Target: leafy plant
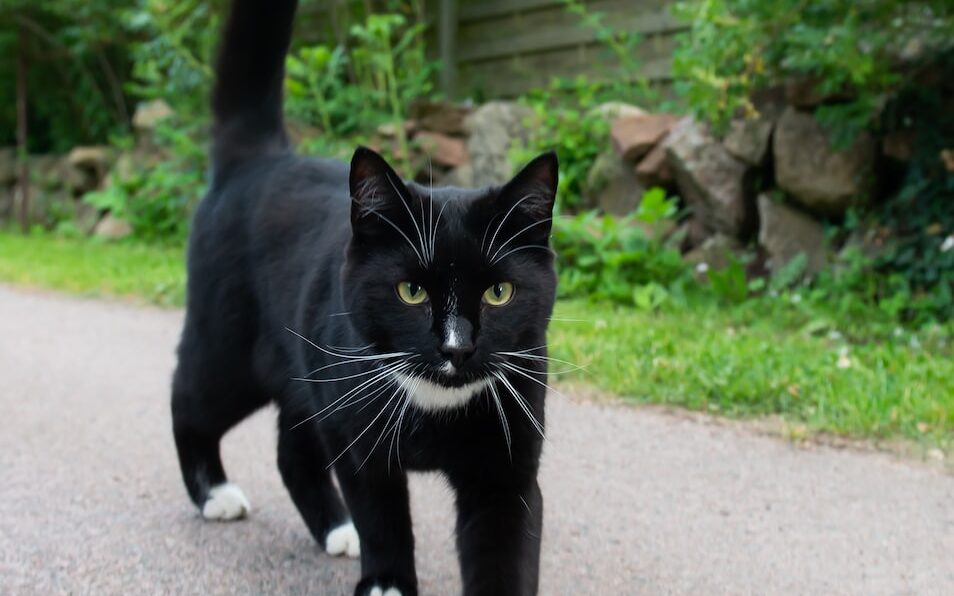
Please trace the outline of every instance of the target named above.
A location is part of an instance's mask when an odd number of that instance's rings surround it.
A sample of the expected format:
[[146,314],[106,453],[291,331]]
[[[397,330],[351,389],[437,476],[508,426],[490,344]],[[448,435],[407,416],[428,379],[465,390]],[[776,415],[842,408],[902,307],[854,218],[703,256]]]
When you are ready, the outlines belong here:
[[721,299],[730,303],[740,303],[747,298],[749,289],[744,268],[740,260],[730,255],[727,267],[720,270],[713,269],[708,272],[709,281],[713,292]]
[[152,167],[115,172],[105,189],[88,193],[83,198],[84,202],[104,210],[109,210],[113,215],[130,223],[136,237],[147,240],[183,240],[187,232],[191,211],[204,192],[206,157],[204,143],[196,140],[202,138],[201,130],[178,122],[171,123],[163,122],[156,130],[156,142],[162,151],[161,157],[151,159],[155,162]]
[[794,77],[809,78],[821,94],[844,96],[843,105],[820,114],[831,125],[855,131],[871,124],[882,94],[897,87],[901,79],[901,56],[910,44],[935,48],[951,47],[950,29],[954,26],[954,9],[948,0],[923,0],[912,2],[896,0],[834,0],[820,3],[803,0],[695,0],[676,3],[675,12],[683,17],[691,29],[682,35],[674,59],[673,71],[677,90],[700,115],[721,128],[737,113],[753,114],[756,110],[749,97],[754,90],[779,83]]
[[609,123],[597,110],[597,98],[598,86],[581,76],[573,82],[575,105],[564,107],[554,106],[554,99],[567,92],[566,82],[555,80],[549,89],[530,93],[524,101],[535,111],[537,123],[526,146],[516,146],[512,152],[511,159],[515,164],[524,163],[542,151],[551,148],[556,149],[560,162],[560,175],[558,193],[558,205],[561,210],[572,212],[582,207],[586,180],[590,169],[599,155],[609,145]]
[[28,122],[28,147],[31,152],[63,151],[79,143],[105,142],[111,134],[125,131],[132,101],[123,85],[132,64],[127,50],[133,35],[124,25],[125,15],[135,6],[135,0],[51,0],[40,3],[23,0],[5,0],[0,11],[0,79],[6,83],[0,87],[0,145],[13,145],[17,119],[17,69],[23,65]]
[[128,86],[140,98],[164,98],[176,111],[187,114],[206,114],[206,97],[212,83],[213,74],[211,60],[220,32],[220,18],[228,4],[223,0],[185,0],[174,2],[167,0],[140,0],[137,9],[128,13],[126,24],[142,41],[131,46],[134,58],[133,79]]
[[[677,251],[654,239],[643,229],[650,223],[641,219],[639,213],[625,217],[601,216],[592,211],[572,217],[561,217],[554,222],[553,245],[559,256],[560,292],[562,296],[586,296],[649,309],[656,308],[668,300],[673,292],[680,292],[688,278],[687,268]],[[655,223],[660,212],[658,206],[648,209],[646,215]]]
[[401,13],[369,14],[365,21],[351,26],[349,47],[320,44],[300,48],[287,58],[287,110],[292,117],[319,127],[325,135],[345,136],[372,132],[378,125],[388,122],[392,123],[397,140],[397,158],[403,162],[409,155],[408,144],[403,124],[406,108],[414,99],[430,95],[433,90],[432,80],[436,67],[435,63],[426,59],[423,39],[425,28],[423,22],[414,22]]

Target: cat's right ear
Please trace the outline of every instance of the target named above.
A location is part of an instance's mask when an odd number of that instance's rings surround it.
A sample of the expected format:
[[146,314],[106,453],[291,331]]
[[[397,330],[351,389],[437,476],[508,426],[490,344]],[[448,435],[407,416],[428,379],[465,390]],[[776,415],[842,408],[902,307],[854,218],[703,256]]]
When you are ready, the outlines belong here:
[[402,180],[381,155],[366,147],[359,146],[352,157],[350,169],[349,181],[351,200],[351,218],[353,230],[358,230],[364,223],[379,219],[367,217],[372,214],[387,212],[402,201],[408,202],[410,195]]

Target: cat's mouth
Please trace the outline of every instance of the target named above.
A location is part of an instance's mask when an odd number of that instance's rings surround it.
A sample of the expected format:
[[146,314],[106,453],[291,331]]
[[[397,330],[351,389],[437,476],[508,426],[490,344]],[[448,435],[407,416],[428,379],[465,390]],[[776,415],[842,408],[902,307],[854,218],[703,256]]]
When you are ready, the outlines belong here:
[[469,383],[472,383],[477,380],[474,376],[461,371],[450,362],[446,362],[438,369],[436,377],[440,384],[450,387],[460,387]]

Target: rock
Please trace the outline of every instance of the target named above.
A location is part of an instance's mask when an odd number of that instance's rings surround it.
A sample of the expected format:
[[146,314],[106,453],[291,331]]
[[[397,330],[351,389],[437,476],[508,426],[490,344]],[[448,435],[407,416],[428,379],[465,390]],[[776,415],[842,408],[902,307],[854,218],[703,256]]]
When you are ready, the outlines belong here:
[[436,132],[426,131],[420,131],[414,136],[415,141],[423,151],[427,155],[437,164],[452,168],[461,166],[468,161],[466,144],[464,140]]
[[2,148],[0,151],[0,186],[6,186],[12,184],[18,177],[16,151],[14,148]]
[[35,155],[29,157],[28,162],[29,175],[32,187],[36,187],[40,190],[53,190],[61,188],[65,186],[65,174],[64,163],[58,156],[52,155]]
[[703,220],[697,217],[692,217],[680,223],[673,236],[679,239],[678,249],[684,254],[689,252],[699,247],[709,238],[713,236],[713,232],[706,226]]
[[743,248],[741,243],[733,237],[721,233],[717,233],[704,241],[700,246],[685,254],[683,258],[687,262],[696,266],[697,273],[703,274],[709,270],[720,270],[729,266],[731,257]]
[[637,179],[643,186],[648,187],[656,186],[667,187],[671,185],[674,179],[666,157],[666,151],[664,143],[660,142],[645,156],[641,159],[635,168],[635,174]]
[[633,162],[639,159],[652,149],[669,131],[678,120],[676,116],[668,114],[649,114],[641,116],[633,116],[620,118],[613,122],[610,133],[614,146],[618,152],[626,161]]
[[513,168],[509,158],[509,152],[514,143],[526,143],[535,114],[531,108],[512,102],[494,101],[483,105],[466,118],[466,128],[471,133],[466,145],[473,169],[473,180],[475,185],[480,186],[502,184],[510,179],[513,173]]
[[705,221],[709,228],[738,238],[746,236],[754,226],[755,220],[754,208],[749,193],[749,167],[743,162],[734,157],[710,134],[706,128],[691,118],[686,118],[678,123],[669,134],[665,143],[668,163],[673,172],[680,194],[698,217]]
[[127,222],[117,218],[111,214],[107,214],[95,225],[94,234],[99,237],[112,240],[124,238],[131,235],[133,232],[132,226]]
[[954,172],[954,149],[944,149],[940,152],[939,156],[947,172]]
[[[63,189],[50,189],[42,188],[36,185],[31,185],[29,189],[28,222],[32,225],[38,225],[46,227],[50,227],[59,221],[72,218],[75,210],[75,203],[72,196]],[[22,203],[22,187],[18,184],[13,187],[13,204],[15,208],[14,215],[18,218]]]
[[815,212],[837,216],[842,214],[853,201],[866,199],[873,183],[872,170],[875,154],[875,145],[870,135],[859,133],[851,147],[838,151],[832,148],[829,136],[812,115],[788,108],[779,119],[774,135],[773,148],[776,180],[779,187],[788,193],[797,202]]
[[615,101],[611,101],[599,105],[591,111],[603,118],[607,123],[611,123],[620,118],[639,117],[649,115],[648,112],[637,106],[623,102]]
[[4,186],[0,186],[0,223],[2,223],[13,219],[14,213],[14,194],[11,188]]
[[464,121],[471,112],[472,108],[443,101],[416,100],[410,105],[409,112],[411,118],[416,121],[419,129],[440,133],[452,136],[465,136],[468,132]]
[[109,147],[99,146],[79,146],[73,148],[68,155],[65,162],[70,166],[90,169],[97,171],[103,171],[108,167],[111,160],[111,151]]
[[470,188],[474,186],[474,179],[473,168],[470,163],[465,163],[458,167],[453,169],[449,172],[440,180],[440,184],[444,186],[450,186],[466,188]]
[[137,105],[132,122],[135,129],[142,131],[149,131],[154,129],[158,123],[174,114],[172,109],[163,99],[157,99],[149,101],[142,102]]
[[869,222],[862,223],[849,234],[838,254],[839,261],[845,261],[852,251],[862,254],[866,259],[873,260],[883,255],[889,248],[892,232],[889,227],[880,227]]
[[100,177],[97,172],[86,168],[74,167],[63,161],[61,169],[61,179],[63,187],[75,195],[79,195],[94,189],[99,185]]
[[774,122],[766,118],[746,118],[732,121],[728,132],[724,140],[725,147],[732,155],[753,166],[761,166],[766,162],[771,134],[774,127]]
[[100,219],[100,212],[98,208],[85,202],[79,201],[75,207],[75,221],[77,229],[85,235],[89,235],[93,233]]
[[[376,132],[379,136],[390,139],[397,138],[399,129],[399,123],[393,122],[387,122],[381,124],[376,128]],[[400,121],[400,127],[404,129],[404,132],[407,138],[417,129],[417,123],[412,120]]]
[[780,201],[775,200],[767,194],[760,194],[757,201],[760,224],[758,240],[769,256],[768,267],[770,271],[777,272],[799,254],[804,253],[806,257],[805,273],[811,277],[823,269],[828,259],[823,226],[807,215]]
[[608,150],[599,155],[589,171],[584,192],[588,204],[598,207],[605,213],[616,215],[624,215],[631,212],[637,207],[645,189],[641,185],[636,178],[632,168],[621,160],[614,150]]
[[889,132],[882,139],[881,144],[882,154],[887,157],[895,160],[905,162],[910,160],[914,156],[917,145],[917,135],[915,131],[910,129],[902,129]]
[[812,76],[791,77],[784,85],[784,94],[786,103],[799,108],[810,109],[826,103],[851,99],[851,94],[844,90],[832,92],[821,92],[820,87],[820,78]]

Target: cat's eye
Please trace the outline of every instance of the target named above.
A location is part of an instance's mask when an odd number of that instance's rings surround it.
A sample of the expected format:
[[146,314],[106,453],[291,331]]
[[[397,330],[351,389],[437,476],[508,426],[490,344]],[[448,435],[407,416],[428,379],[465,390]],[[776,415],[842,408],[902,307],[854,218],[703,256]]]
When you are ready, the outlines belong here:
[[397,293],[400,299],[405,303],[409,305],[418,305],[424,303],[427,299],[427,294],[423,287],[418,284],[411,282],[400,282],[396,287]]
[[512,299],[514,292],[513,284],[509,282],[499,282],[489,287],[483,294],[483,301],[492,306],[501,306],[507,303]]

